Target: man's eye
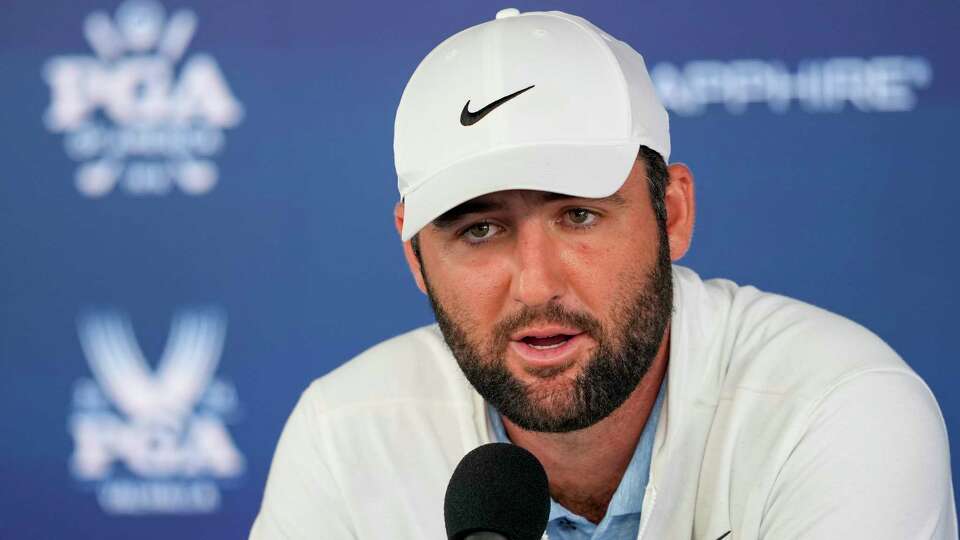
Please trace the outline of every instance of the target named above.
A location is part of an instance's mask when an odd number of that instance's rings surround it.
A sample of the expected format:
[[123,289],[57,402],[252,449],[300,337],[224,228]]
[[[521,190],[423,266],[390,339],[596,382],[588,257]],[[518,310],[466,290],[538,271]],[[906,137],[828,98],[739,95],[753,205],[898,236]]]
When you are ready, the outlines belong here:
[[566,212],[566,216],[569,222],[574,225],[580,227],[593,225],[599,217],[595,212],[582,208],[574,208]]
[[477,243],[487,240],[494,236],[499,230],[498,226],[492,223],[486,222],[477,223],[465,229],[462,235],[468,242]]

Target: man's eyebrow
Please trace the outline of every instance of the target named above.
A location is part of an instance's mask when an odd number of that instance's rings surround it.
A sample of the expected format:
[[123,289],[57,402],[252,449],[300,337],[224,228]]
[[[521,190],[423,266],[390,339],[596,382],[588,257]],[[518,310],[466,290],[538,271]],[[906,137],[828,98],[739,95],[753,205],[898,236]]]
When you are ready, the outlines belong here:
[[446,212],[433,220],[432,224],[436,227],[441,229],[449,227],[459,221],[465,216],[470,214],[487,212],[504,209],[504,205],[496,201],[479,199],[481,200],[471,200],[461,204]]
[[[481,198],[463,203],[444,213],[432,221],[433,226],[440,229],[448,228],[470,214],[502,210],[505,206],[501,201]],[[589,198],[579,197],[553,192],[543,192],[539,196],[542,202],[552,202],[566,200],[581,199],[598,203],[607,203],[622,207],[627,205],[626,200],[617,193],[603,198]]]

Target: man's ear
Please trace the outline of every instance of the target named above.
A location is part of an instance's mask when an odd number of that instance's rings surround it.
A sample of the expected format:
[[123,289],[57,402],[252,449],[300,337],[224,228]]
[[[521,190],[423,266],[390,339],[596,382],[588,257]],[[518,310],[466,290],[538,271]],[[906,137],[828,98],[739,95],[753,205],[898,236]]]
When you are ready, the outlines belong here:
[[676,261],[682,258],[687,252],[691,244],[695,218],[695,198],[693,173],[685,164],[675,163],[668,166],[669,181],[666,188],[664,201],[667,213],[667,231],[671,260]]
[[[403,245],[404,256],[418,288],[426,295],[426,288],[421,266],[412,246],[411,241],[405,241]],[[395,206],[394,212],[395,224],[398,234],[402,234],[404,215],[404,208],[403,201],[399,201]]]

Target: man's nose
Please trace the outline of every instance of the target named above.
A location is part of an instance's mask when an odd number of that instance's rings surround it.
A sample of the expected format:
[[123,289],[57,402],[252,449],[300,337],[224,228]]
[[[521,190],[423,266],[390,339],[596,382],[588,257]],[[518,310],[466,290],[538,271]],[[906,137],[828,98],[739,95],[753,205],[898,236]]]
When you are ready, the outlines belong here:
[[556,240],[542,224],[534,222],[522,224],[518,227],[515,248],[515,268],[511,288],[511,293],[514,300],[530,307],[538,306],[560,299],[565,291],[566,285],[560,247]]

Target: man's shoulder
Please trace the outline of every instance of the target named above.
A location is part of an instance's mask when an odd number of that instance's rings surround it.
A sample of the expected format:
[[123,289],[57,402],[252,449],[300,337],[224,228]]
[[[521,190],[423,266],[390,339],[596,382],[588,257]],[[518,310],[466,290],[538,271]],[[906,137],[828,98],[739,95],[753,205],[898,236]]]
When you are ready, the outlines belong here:
[[471,388],[460,371],[454,358],[446,346],[436,325],[428,325],[391,338],[376,344],[312,383],[308,393],[321,396],[327,410],[346,406],[359,405],[395,404],[401,402],[442,402],[469,401]]
[[[706,440],[703,458],[696,462],[700,481],[697,503],[698,520],[723,522],[716,530],[748,530],[762,521],[767,537],[794,536],[798,522],[816,537],[833,537],[829,531],[843,531],[845,537],[863,534],[907,538],[918,537],[917,528],[936,524],[955,535],[948,444],[943,418],[931,390],[881,338],[853,320],[802,301],[724,280],[696,281],[689,275],[688,293],[686,323],[702,341],[688,343],[688,359],[700,371],[683,373],[697,405],[715,404],[709,415],[686,417],[706,419],[699,425]],[[884,495],[885,486],[896,485],[899,496]],[[797,511],[812,518],[797,521]]]
[[753,391],[771,394],[815,399],[834,386],[859,375],[879,371],[900,373],[913,377],[917,377],[895,351],[881,338],[863,326],[843,316],[797,299],[718,279],[700,282],[697,293],[698,305],[710,312],[709,319],[700,321],[706,329],[702,337],[708,341],[708,356],[723,376],[723,394],[741,391]]
[[738,319],[736,340],[734,346],[743,361],[749,363],[753,358],[759,369],[767,368],[774,385],[802,383],[804,379],[814,385],[837,383],[844,378],[871,371],[898,371],[912,373],[909,367],[883,339],[862,325],[841,315],[799,300],[776,294],[763,292],[750,287],[742,291],[741,310]]
[[776,294],[763,292],[751,287],[743,287],[733,305],[736,312],[731,370],[743,378],[741,384],[746,386],[763,381],[766,391],[779,392],[816,397],[832,387],[859,375],[878,371],[903,373],[913,376],[913,372],[895,351],[880,337],[862,325],[841,315],[799,300]]

